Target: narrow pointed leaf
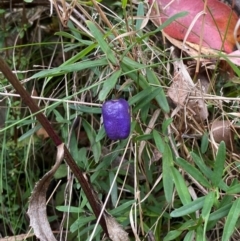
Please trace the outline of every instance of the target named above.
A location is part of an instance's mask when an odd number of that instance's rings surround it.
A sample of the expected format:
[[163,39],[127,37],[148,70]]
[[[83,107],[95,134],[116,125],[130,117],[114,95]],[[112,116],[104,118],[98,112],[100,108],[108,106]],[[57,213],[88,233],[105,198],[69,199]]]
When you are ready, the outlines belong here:
[[239,218],[240,212],[240,199],[236,199],[238,200],[235,200],[231,208],[227,217],[226,223],[225,223],[223,232],[222,241],[228,241],[233,233],[236,226],[236,224]]
[[201,197],[197,199],[188,204],[185,205],[177,209],[176,209],[172,212],[171,212],[170,216],[173,217],[182,217],[182,216],[190,214],[202,208],[204,204],[205,197]]
[[215,193],[213,192],[209,192],[211,193],[208,193],[204,202],[203,208],[202,211],[202,217],[204,221],[204,227],[203,231],[205,237],[206,233],[208,221],[212,207],[213,207],[215,199]]
[[173,192],[173,180],[171,172],[171,168],[173,165],[172,151],[171,150],[169,146],[170,145],[165,144],[163,155],[163,184],[166,201],[171,204]]
[[222,178],[224,167],[225,162],[226,158],[226,150],[225,143],[222,141],[219,146],[215,162],[212,178],[212,185],[213,183],[214,187],[218,187],[220,182]]
[[111,90],[113,89],[117,82],[119,77],[120,77],[121,73],[121,70],[118,70],[114,72],[109,78],[104,81],[103,87],[99,94],[99,99],[100,101],[104,101]]
[[153,132],[153,137],[157,148],[162,154],[164,151],[164,142],[161,137],[159,133],[157,132],[158,131],[154,129]]
[[161,86],[160,87],[160,82],[157,77],[155,73],[151,70],[148,68],[147,67],[146,74],[147,74],[147,78],[150,84],[153,84],[158,86],[159,90],[158,101],[159,99],[158,103],[164,112],[168,113],[170,110],[166,96],[166,95],[163,90]]
[[95,38],[102,50],[106,55],[106,57],[110,60],[112,64],[117,65],[118,65],[118,61],[115,56],[114,53],[109,46],[109,44],[104,40],[104,36],[103,35],[96,25],[92,22],[90,21],[86,21],[86,23],[92,34]]
[[200,183],[204,186],[210,188],[211,186],[203,175],[200,171],[190,164],[185,160],[181,158],[177,158],[176,161],[177,164],[179,165],[189,174]]
[[172,171],[174,183],[178,194],[180,198],[183,205],[185,205],[191,202],[191,197],[189,193],[188,189],[186,185],[186,183],[182,176],[176,168],[172,168]]
[[82,124],[85,130],[89,140],[91,144],[91,147],[93,154],[95,162],[98,162],[100,158],[101,154],[101,146],[100,142],[96,142],[96,133],[92,127],[86,120],[82,119]]

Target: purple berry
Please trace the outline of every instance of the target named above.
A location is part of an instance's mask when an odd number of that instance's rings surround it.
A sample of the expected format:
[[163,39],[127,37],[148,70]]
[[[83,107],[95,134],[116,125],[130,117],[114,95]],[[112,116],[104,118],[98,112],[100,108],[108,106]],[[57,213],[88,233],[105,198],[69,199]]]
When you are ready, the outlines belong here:
[[130,132],[131,121],[130,116],[130,110],[129,105],[127,101],[123,99],[119,99],[115,100],[110,100],[105,102],[102,107],[103,122],[106,133],[109,138],[113,140],[118,140],[127,138],[129,136]]

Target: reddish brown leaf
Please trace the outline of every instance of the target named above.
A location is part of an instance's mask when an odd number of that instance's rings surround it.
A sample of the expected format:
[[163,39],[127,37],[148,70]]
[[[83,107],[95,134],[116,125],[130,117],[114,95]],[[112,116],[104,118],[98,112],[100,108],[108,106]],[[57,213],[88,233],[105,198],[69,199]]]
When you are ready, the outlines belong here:
[[[206,47],[219,50],[223,49],[227,53],[233,52],[236,42],[234,38],[234,29],[236,25],[238,18],[237,14],[227,5],[223,3],[218,0],[208,0],[206,14],[201,14],[204,10],[204,0],[177,0],[173,1],[165,0],[156,0],[160,9],[160,17],[157,12],[155,5],[152,11],[152,17],[157,15],[157,19],[153,20],[158,25],[162,22],[166,21],[170,17],[178,13],[183,11],[187,11],[188,15],[182,18],[178,19],[169,25],[165,29],[164,27],[164,32],[173,38],[181,40],[185,39],[188,30],[191,25],[191,31],[188,36],[186,40],[193,43],[200,44],[200,35],[202,34],[203,41],[202,45]],[[240,30],[238,30],[238,36],[240,36]],[[154,0],[149,0],[150,4]],[[202,23],[204,18],[204,24]]]

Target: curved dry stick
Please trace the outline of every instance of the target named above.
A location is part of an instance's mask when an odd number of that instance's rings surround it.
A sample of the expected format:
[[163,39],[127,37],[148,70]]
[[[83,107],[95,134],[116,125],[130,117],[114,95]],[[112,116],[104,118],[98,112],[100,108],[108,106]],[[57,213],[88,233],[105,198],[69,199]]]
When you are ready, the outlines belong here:
[[[54,130],[48,120],[35,103],[27,91],[23,87],[15,75],[14,75],[9,67],[4,60],[0,56],[0,70],[7,79],[12,85],[16,91],[22,98],[25,104],[28,106],[32,113],[35,113],[37,119],[44,129],[45,129],[49,136],[55,144],[57,146],[61,145],[63,142]],[[88,200],[89,204],[90,204],[95,215],[98,218],[101,211],[101,202],[96,199],[96,195],[93,194],[94,192],[89,182],[85,178],[82,171],[79,168],[70,153],[67,147],[64,144],[64,156],[66,161],[68,165],[79,182]],[[109,238],[106,222],[103,215],[100,220],[100,224],[103,230]]]

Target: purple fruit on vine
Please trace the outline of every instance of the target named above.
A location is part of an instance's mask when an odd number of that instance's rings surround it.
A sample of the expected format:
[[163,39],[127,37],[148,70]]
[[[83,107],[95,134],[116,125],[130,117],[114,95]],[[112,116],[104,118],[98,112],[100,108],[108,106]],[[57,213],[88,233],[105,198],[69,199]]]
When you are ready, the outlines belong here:
[[119,140],[124,139],[128,137],[130,133],[131,120],[130,115],[130,108],[128,103],[125,99],[119,98],[121,99],[111,100],[107,101],[103,104],[102,109],[103,122],[106,133],[109,138],[113,140]]

